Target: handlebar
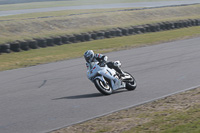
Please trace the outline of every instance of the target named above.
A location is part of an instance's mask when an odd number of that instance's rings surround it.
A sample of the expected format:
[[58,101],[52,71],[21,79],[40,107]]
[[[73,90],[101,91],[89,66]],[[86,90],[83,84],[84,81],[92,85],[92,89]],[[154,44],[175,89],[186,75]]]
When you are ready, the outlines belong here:
[[102,60],[100,61],[99,61],[98,65],[101,67],[105,67],[106,63],[107,62]]

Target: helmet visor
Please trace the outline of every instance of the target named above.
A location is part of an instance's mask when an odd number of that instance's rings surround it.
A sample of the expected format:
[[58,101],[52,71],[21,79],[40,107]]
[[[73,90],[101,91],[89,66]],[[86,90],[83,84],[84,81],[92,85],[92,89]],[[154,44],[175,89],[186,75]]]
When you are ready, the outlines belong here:
[[89,62],[91,62],[93,58],[93,57],[92,53],[90,56],[84,56],[86,61]]
[[91,57],[86,57],[84,56],[86,61],[89,62],[90,58]]

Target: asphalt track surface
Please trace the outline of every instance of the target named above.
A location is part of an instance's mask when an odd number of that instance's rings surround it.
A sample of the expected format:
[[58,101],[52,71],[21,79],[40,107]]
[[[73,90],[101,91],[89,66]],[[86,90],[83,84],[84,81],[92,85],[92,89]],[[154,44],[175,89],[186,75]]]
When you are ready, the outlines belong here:
[[99,9],[116,8],[125,8],[138,7],[136,8],[143,7],[158,7],[165,6],[176,5],[189,4],[200,3],[200,0],[187,0],[183,1],[171,1],[153,2],[146,2],[128,3],[124,3],[112,4],[94,5],[89,5],[75,6],[57,7],[46,8],[32,9],[17,10],[5,11],[0,11],[0,16],[5,16],[21,14],[32,13],[45,12],[56,11],[69,10],[86,9]]
[[124,70],[133,74],[137,81],[138,87],[133,91],[120,90],[109,96],[104,96],[100,94],[92,83],[86,78],[86,70],[84,58],[75,59],[24,68],[0,72],[0,133],[34,133],[47,132],[59,128],[100,116],[129,107],[137,105],[174,93],[196,86],[200,85],[200,44],[199,46],[200,38],[195,38],[193,39],[183,40],[156,45],[125,50],[115,52],[107,53],[109,60],[120,60],[122,63],[122,67]]

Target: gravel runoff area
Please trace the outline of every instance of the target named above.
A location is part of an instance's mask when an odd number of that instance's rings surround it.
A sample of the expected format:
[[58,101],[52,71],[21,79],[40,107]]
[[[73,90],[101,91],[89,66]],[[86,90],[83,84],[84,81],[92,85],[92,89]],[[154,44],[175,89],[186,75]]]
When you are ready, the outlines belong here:
[[[166,97],[158,100],[134,107],[117,112],[104,116],[90,120],[64,128],[50,132],[53,133],[99,133],[103,132],[110,133],[120,133],[126,131],[133,132],[135,131],[128,131],[132,128],[142,127],[146,123],[150,122],[157,117],[170,117],[174,113],[180,114],[185,112],[194,108],[200,109],[200,88],[196,88],[191,90],[190,90],[169,96]],[[159,132],[164,130],[166,129],[159,129],[155,124],[155,128],[151,126],[149,129],[148,127],[144,128],[139,132]],[[169,120],[172,121],[172,122],[177,120]],[[197,119],[198,119],[199,122],[199,116]],[[200,113],[196,111],[196,113]]]

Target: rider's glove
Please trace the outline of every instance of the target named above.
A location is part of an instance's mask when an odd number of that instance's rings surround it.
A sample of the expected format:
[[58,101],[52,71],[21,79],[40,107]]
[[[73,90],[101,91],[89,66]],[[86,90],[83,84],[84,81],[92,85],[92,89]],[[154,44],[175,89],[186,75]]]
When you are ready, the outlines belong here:
[[101,67],[105,67],[105,62],[103,61],[101,62],[99,62],[99,66]]

